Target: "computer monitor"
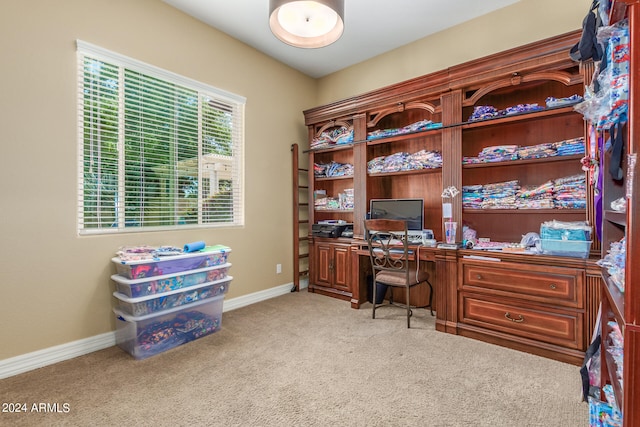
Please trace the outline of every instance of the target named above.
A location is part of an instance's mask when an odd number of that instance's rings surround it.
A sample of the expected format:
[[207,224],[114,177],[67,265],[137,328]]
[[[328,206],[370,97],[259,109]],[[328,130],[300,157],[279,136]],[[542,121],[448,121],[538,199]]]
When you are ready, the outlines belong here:
[[424,199],[370,199],[370,209],[369,214],[371,219],[390,219],[405,220],[407,223],[407,228],[410,235],[421,235],[423,229],[424,219]]

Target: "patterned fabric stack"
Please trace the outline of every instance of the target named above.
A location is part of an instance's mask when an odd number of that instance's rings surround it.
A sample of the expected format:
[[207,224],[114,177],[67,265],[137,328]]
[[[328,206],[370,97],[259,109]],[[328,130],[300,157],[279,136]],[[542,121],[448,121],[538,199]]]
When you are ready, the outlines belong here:
[[519,159],[535,159],[556,156],[557,152],[553,143],[544,143],[532,146],[519,147],[517,154]]
[[328,130],[323,132],[317,137],[313,138],[310,144],[310,149],[317,149],[329,147],[333,145],[347,144],[353,142],[353,130],[350,130],[343,126],[344,127],[339,127],[332,130]]
[[470,185],[462,187],[462,202],[463,208],[472,209],[480,209],[482,206],[483,196],[482,185]]
[[516,205],[518,209],[550,209],[554,208],[554,185],[552,181],[547,181],[546,183],[534,188],[522,188],[518,193],[516,200]]
[[509,181],[500,183],[488,184],[483,186],[483,194],[482,209],[516,209],[516,194],[520,189],[520,185],[518,180]]
[[326,164],[320,163],[314,163],[314,174],[316,178],[328,177],[353,176],[354,172],[352,164],[344,164],[332,161],[332,162]]
[[430,120],[422,120],[400,128],[396,128],[377,130],[368,133],[367,140],[373,140],[416,132],[432,129],[440,128],[442,125],[442,123],[434,122]]
[[585,142],[584,137],[580,137],[564,141],[557,142],[553,144],[558,156],[572,155],[579,154],[584,154],[585,150]]
[[521,187],[518,180],[482,185],[468,185],[462,187],[462,203],[464,209],[586,209],[586,180],[584,174],[579,174],[548,181],[536,187]]
[[463,164],[473,164],[499,162],[523,159],[521,160],[544,158],[548,157],[584,154],[585,150],[585,142],[584,137],[580,137],[571,139],[549,143],[543,143],[531,146],[503,145],[486,147],[475,157],[467,156],[463,157]]
[[442,167],[442,158],[441,153],[434,151],[421,150],[421,151],[411,154],[403,152],[399,152],[388,156],[382,156],[374,158],[368,162],[367,169],[369,174],[385,173],[414,170],[437,168]]
[[554,180],[554,193],[555,208],[562,209],[586,209],[586,179],[584,174],[579,174]]

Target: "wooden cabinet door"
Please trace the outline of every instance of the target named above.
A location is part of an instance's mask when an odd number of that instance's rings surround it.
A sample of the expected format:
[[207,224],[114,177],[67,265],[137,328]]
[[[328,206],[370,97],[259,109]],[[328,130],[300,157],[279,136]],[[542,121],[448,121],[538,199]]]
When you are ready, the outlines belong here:
[[332,282],[332,272],[333,256],[332,254],[333,250],[332,245],[320,243],[316,245],[316,262],[315,283],[324,286],[331,286]]
[[349,245],[328,243],[317,243],[315,246],[315,271],[314,276],[316,285],[330,287],[342,291],[350,291],[350,249]]
[[350,273],[350,246],[335,245],[334,249],[333,260],[333,272],[334,276],[333,287],[340,290],[349,291],[350,289],[349,283]]

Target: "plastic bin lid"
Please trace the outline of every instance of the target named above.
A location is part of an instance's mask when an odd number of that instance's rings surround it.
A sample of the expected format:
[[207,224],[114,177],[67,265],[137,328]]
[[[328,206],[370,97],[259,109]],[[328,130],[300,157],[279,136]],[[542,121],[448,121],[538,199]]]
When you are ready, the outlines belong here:
[[193,257],[201,257],[213,254],[225,254],[231,252],[231,248],[221,245],[216,245],[212,246],[207,246],[201,251],[185,253],[177,255],[161,256],[156,257],[136,260],[123,260],[119,257],[112,257],[112,262],[119,264],[129,265],[146,264],[152,262],[168,261]]
[[233,265],[230,263],[223,264],[196,269],[177,272],[161,275],[155,276],[151,276],[135,279],[129,279],[125,277],[118,274],[111,275],[111,279],[117,282],[130,285],[147,282],[166,279],[175,277],[180,276],[204,272],[231,267]]
[[129,297],[126,295],[119,292],[113,292],[113,296],[120,300],[124,302],[131,303],[136,303],[155,299],[165,297],[171,295],[190,291],[199,289],[204,287],[211,286],[222,283],[230,282],[233,278],[232,276],[227,276],[227,277],[217,280],[203,283],[196,285],[180,288],[165,292],[147,295],[139,297]]
[[117,308],[113,308],[114,313],[118,316],[122,318],[127,321],[136,322],[158,317],[177,312],[190,309],[209,303],[217,301],[224,299],[224,294],[216,296],[196,301],[191,303],[178,306],[169,309],[156,312],[140,316],[133,316],[129,314],[123,312]]

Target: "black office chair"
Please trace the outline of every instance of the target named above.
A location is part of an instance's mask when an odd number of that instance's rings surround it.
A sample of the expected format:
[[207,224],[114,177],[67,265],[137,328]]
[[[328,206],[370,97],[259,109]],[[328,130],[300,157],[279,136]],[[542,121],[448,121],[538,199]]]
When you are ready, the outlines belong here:
[[[409,250],[407,227],[406,222],[401,220],[377,219],[364,220],[365,237],[367,241],[370,255],[371,264],[374,276],[372,290],[373,296],[372,301],[373,307],[372,318],[375,319],[376,309],[387,304],[383,303],[377,304],[377,283],[393,287],[406,288],[406,303],[397,303],[390,298],[389,305],[406,308],[407,316],[407,327],[410,328],[410,319],[412,315],[412,309],[418,307],[410,305],[410,289],[422,283],[426,283],[430,290],[428,307],[433,317],[432,304],[433,288],[429,280],[429,273],[420,270],[416,254],[411,254]],[[410,262],[410,255],[413,255],[414,262]]]

